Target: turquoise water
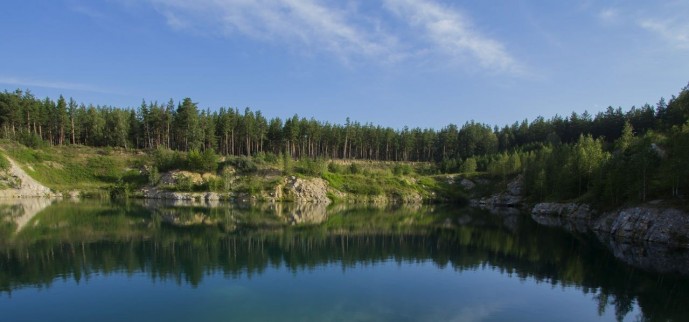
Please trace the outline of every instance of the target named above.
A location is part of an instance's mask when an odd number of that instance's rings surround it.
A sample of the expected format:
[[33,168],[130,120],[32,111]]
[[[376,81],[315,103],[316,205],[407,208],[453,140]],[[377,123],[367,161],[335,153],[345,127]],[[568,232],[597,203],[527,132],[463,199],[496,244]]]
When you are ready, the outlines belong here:
[[528,216],[517,214],[494,215],[479,210],[430,207],[388,209],[339,207],[332,208],[281,206],[174,206],[162,204],[113,204],[101,202],[63,202],[41,205],[6,205],[0,230],[0,307],[2,321],[334,321],[592,321],[685,320],[689,315],[689,280],[680,272],[661,274],[626,265],[593,236],[572,235],[562,230],[535,225]]

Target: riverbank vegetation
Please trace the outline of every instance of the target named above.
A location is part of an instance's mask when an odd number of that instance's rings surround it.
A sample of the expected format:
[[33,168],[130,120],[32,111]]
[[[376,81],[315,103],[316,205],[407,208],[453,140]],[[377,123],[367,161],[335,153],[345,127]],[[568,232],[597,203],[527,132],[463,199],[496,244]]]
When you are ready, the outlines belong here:
[[[57,100],[36,98],[28,91],[0,92],[0,134],[9,144],[9,154],[32,167],[28,172],[40,181],[56,189],[95,187],[107,183],[142,185],[157,180],[160,173],[174,169],[214,174],[218,180],[206,183],[209,190],[227,186],[228,169],[243,173],[279,171],[284,175],[319,176],[340,189],[364,195],[388,194],[406,184],[400,177],[409,177],[416,187],[439,185],[434,176],[447,173],[480,174],[505,181],[518,174],[523,174],[525,195],[532,201],[581,199],[611,205],[661,198],[683,202],[689,183],[689,113],[689,87],[667,101],[663,98],[654,106],[647,104],[625,110],[611,107],[594,115],[587,112],[523,121],[501,127],[470,121],[461,126],[450,124],[439,130],[415,128],[394,129],[348,120],[343,124],[333,124],[296,116],[285,119],[267,117],[246,107],[242,113],[237,108],[203,109],[187,97],[180,102],[143,101],[137,109],[87,105],[60,96]],[[84,157],[83,153],[97,147],[96,156]],[[247,182],[248,191],[257,183]],[[32,149],[20,148],[15,141]],[[145,172],[135,170],[148,166]]]

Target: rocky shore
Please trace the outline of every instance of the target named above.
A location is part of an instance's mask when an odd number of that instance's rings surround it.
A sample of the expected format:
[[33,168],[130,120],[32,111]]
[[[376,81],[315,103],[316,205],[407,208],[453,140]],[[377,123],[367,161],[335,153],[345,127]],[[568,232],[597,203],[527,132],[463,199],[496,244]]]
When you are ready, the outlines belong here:
[[531,216],[536,222],[548,226],[559,226],[574,232],[585,232],[592,231],[599,235],[607,235],[614,239],[625,242],[646,242],[661,243],[678,247],[689,248],[689,214],[680,210],[672,208],[660,208],[649,205],[637,207],[624,208],[599,214],[587,204],[565,203],[539,203],[534,206],[531,212]]

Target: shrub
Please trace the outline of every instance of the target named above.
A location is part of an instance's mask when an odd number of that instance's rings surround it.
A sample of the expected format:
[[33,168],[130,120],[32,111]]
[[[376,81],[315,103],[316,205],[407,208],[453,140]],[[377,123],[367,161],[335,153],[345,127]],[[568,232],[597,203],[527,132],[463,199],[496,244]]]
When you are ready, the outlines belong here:
[[239,156],[234,158],[228,159],[223,166],[224,167],[228,165],[232,166],[239,172],[245,173],[249,173],[257,171],[258,167],[256,163],[249,157],[243,156]]
[[282,154],[282,165],[284,174],[287,175],[291,174],[292,170],[292,159],[290,155],[286,153]]
[[160,180],[161,177],[157,167],[156,166],[152,166],[150,170],[149,169],[148,178],[149,184],[153,186],[157,185]]
[[191,171],[208,172],[215,172],[218,167],[218,162],[219,156],[211,149],[207,149],[202,152],[195,150],[190,151],[187,155],[186,164],[186,169]]
[[299,172],[306,175],[316,176],[320,176],[326,172],[327,167],[325,162],[321,159],[313,159],[307,158],[302,160],[300,165],[298,169]]
[[47,145],[45,141],[37,134],[33,133],[21,133],[18,138],[19,143],[31,148],[39,148],[44,147]]
[[408,175],[412,173],[412,168],[410,165],[406,164],[404,164],[396,163],[393,168],[393,174],[398,175],[396,176],[403,175]]
[[340,165],[336,163],[331,161],[328,165],[328,172],[340,174],[344,172],[343,167]]
[[121,180],[118,180],[116,184],[110,188],[110,197],[113,199],[128,199],[131,194],[132,190],[131,186],[127,183],[120,179]]
[[186,176],[180,176],[176,178],[176,190],[181,191],[191,191],[193,187],[193,183],[191,178]]
[[153,155],[155,165],[159,171],[168,171],[183,168],[182,156],[179,152],[164,148],[160,148],[156,149]]
[[0,170],[8,170],[10,167],[11,166],[8,160],[4,155],[0,154]]

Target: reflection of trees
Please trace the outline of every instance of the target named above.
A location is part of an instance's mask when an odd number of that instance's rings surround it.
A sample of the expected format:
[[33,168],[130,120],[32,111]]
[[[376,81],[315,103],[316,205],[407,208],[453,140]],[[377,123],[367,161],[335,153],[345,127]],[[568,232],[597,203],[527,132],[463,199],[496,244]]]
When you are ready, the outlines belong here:
[[9,291],[29,285],[49,286],[56,277],[70,276],[78,281],[97,273],[145,273],[154,279],[168,279],[197,286],[209,274],[223,274],[232,278],[261,274],[270,267],[280,267],[296,272],[324,265],[341,265],[343,269],[386,261],[409,262],[430,261],[441,267],[448,267],[459,271],[488,266],[516,276],[554,285],[575,286],[585,293],[596,294],[601,312],[612,305],[619,317],[625,317],[636,300],[647,318],[680,320],[689,314],[689,309],[684,304],[689,298],[689,282],[680,277],[642,272],[619,262],[593,238],[572,236],[557,230],[533,224],[527,217],[492,216],[487,213],[425,208],[420,210],[364,208],[331,208],[322,224],[288,226],[283,210],[234,207],[209,207],[193,206],[175,208],[176,215],[199,214],[218,220],[215,224],[179,226],[162,223],[160,217],[168,212],[163,205],[150,210],[135,204],[123,207],[98,204],[69,205],[59,204],[40,214],[40,224],[23,230],[15,245],[0,248],[0,290]]

